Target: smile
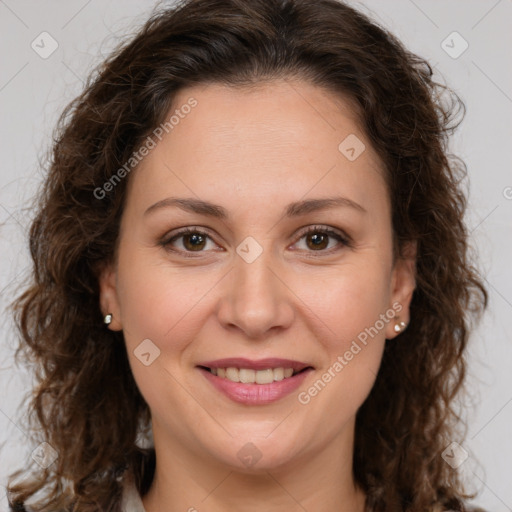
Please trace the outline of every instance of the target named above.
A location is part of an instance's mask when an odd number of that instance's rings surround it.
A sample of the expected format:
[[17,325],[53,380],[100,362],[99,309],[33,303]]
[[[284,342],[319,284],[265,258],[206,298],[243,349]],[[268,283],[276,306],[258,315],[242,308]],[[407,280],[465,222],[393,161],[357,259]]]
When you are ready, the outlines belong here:
[[295,374],[299,373],[299,371],[294,371],[293,368],[283,368],[283,367],[258,370],[243,368],[227,367],[229,368],[213,368],[209,369],[213,375],[215,375],[221,378],[225,378],[233,382],[249,384],[269,384],[273,382],[277,382],[291,377]]
[[235,402],[251,405],[261,405],[270,403],[281,399],[293,392],[299,387],[309,373],[313,371],[313,367],[302,362],[274,358],[257,361],[253,361],[242,358],[232,358],[203,363],[197,367],[215,389]]

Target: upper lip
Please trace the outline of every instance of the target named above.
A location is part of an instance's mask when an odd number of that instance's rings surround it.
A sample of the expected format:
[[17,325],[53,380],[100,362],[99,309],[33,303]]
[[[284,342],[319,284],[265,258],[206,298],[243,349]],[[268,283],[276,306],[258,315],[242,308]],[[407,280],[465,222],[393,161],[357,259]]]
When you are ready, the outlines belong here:
[[233,367],[241,369],[246,369],[263,370],[271,368],[292,368],[295,372],[299,371],[312,366],[303,362],[286,359],[276,358],[268,358],[257,360],[252,360],[245,358],[225,358],[212,361],[203,362],[198,365],[212,369],[213,368],[226,368]]

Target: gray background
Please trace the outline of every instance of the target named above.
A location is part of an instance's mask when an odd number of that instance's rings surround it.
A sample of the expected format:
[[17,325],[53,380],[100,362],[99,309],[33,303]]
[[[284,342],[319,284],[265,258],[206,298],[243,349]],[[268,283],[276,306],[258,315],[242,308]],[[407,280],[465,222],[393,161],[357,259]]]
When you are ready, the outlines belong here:
[[[512,440],[510,427],[512,418],[512,327],[512,274],[510,268],[512,249],[512,186],[511,157],[512,69],[510,60],[512,9],[512,0],[451,0],[447,1],[405,0],[379,1],[351,2],[398,35],[411,50],[428,59],[448,84],[458,92],[468,107],[467,117],[452,142],[452,150],[467,162],[470,180],[470,207],[466,218],[490,294],[490,307],[478,329],[472,335],[469,356],[469,389],[473,405],[467,409],[468,433],[464,448],[470,456],[458,469],[479,494],[476,502],[494,512],[512,511]],[[88,74],[122,37],[135,31],[155,4],[150,1],[93,0],[47,1],[0,0],[1,65],[0,70],[0,138],[2,146],[0,172],[0,301],[1,315],[0,331],[0,510],[7,510],[4,487],[8,473],[28,465],[34,448],[24,430],[22,400],[31,383],[30,373],[13,363],[14,332],[11,319],[5,308],[17,292],[29,268],[26,234],[30,211],[30,200],[41,180],[38,160],[44,153],[50,140],[51,131],[62,108],[79,93]],[[47,31],[59,46],[49,57],[43,58],[30,46],[39,43],[39,52],[51,50],[49,37],[39,35]],[[466,45],[470,45],[461,55],[457,56]],[[43,51],[41,37],[46,37]]]

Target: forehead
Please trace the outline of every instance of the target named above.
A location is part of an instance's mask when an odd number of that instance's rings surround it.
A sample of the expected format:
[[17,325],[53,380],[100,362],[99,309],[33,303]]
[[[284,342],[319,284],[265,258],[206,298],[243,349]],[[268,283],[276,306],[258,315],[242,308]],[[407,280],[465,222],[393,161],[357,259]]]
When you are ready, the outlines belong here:
[[197,105],[184,122],[175,128],[175,137],[189,138],[190,132],[194,132],[206,142],[219,143],[219,148],[230,145],[244,151],[257,150],[260,145],[264,145],[267,153],[279,154],[284,148],[301,147],[305,151],[315,148],[337,150],[340,136],[347,135],[351,132],[358,132],[362,137],[362,131],[352,103],[322,88],[303,81],[283,79],[240,87],[231,87],[220,84],[205,84],[182,90],[175,97],[171,113],[185,105],[192,97],[196,99]]
[[385,193],[384,172],[380,160],[365,137],[356,114],[350,102],[324,89],[305,82],[286,79],[263,83],[248,87],[232,87],[219,84],[203,84],[183,89],[177,94],[165,119],[172,119],[172,126],[141,163],[131,180],[136,184],[137,195],[147,195],[149,200],[160,200],[163,191],[201,196],[208,192],[227,199],[234,199],[230,194],[239,194],[252,201],[280,190],[282,196],[289,192],[293,196],[303,196],[310,192],[330,192],[335,189],[353,194],[355,200],[375,200],[373,196]]

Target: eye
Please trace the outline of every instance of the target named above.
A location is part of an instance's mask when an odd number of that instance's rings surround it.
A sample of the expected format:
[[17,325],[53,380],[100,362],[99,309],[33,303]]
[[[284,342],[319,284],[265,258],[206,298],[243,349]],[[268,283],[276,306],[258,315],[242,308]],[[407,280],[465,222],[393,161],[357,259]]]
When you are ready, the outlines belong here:
[[[209,234],[202,230],[194,227],[188,227],[178,231],[163,239],[160,243],[166,250],[180,253],[187,257],[194,257],[193,253],[201,253],[208,249],[208,241],[211,241],[215,248],[216,246]],[[299,241],[305,239],[306,248],[299,249],[311,252],[315,252],[330,253],[338,250],[335,243],[333,248],[330,243],[333,239],[337,241],[338,245],[350,247],[351,243],[350,238],[342,233],[328,227],[322,226],[311,226],[302,230],[299,234]]]
[[305,251],[322,252],[332,253],[333,246],[329,247],[330,243],[330,239],[334,239],[338,241],[338,245],[346,246],[350,246],[350,240],[348,236],[331,228],[323,226],[311,226],[300,232],[300,240],[305,239]]
[[[187,253],[196,252],[204,252],[204,249],[208,246],[207,241],[212,238],[205,232],[193,227],[187,227],[173,234],[173,236],[166,238],[160,242],[164,248],[175,252]],[[180,239],[181,239],[180,243],[176,245],[182,245],[177,249],[173,248],[173,245]]]

